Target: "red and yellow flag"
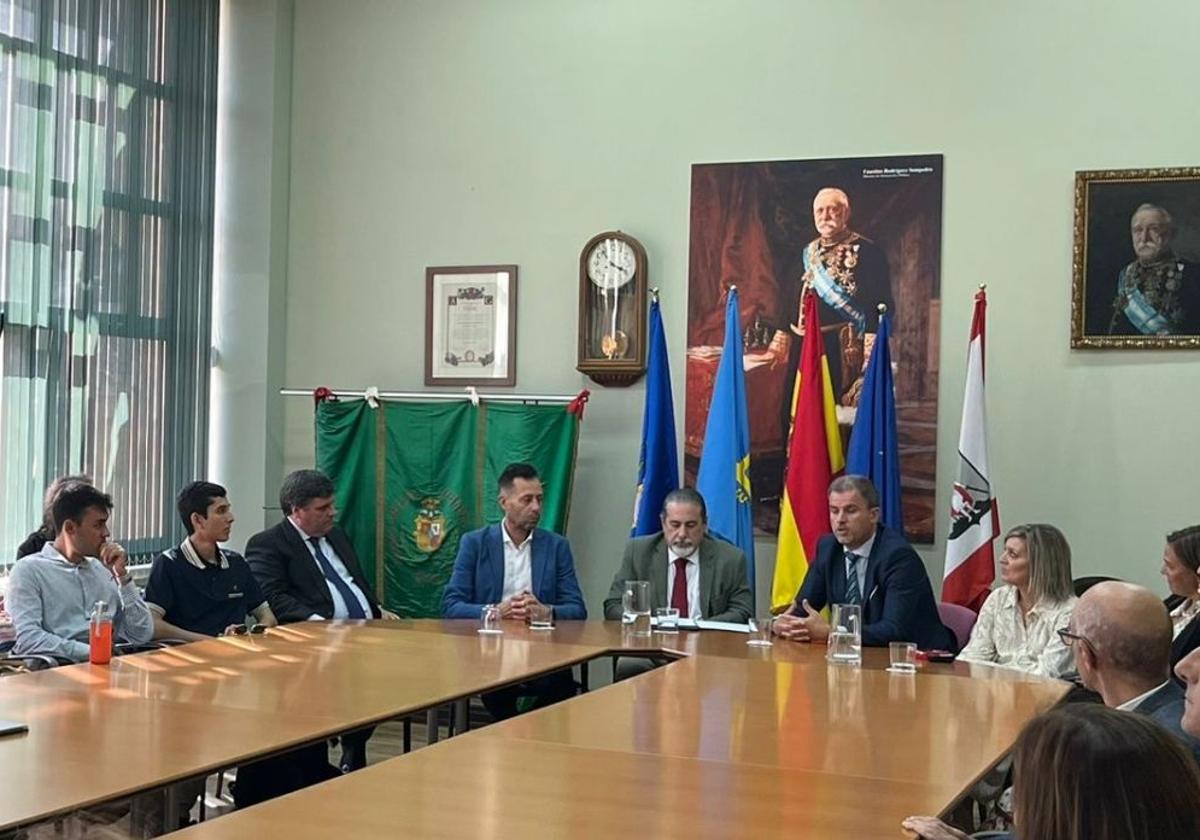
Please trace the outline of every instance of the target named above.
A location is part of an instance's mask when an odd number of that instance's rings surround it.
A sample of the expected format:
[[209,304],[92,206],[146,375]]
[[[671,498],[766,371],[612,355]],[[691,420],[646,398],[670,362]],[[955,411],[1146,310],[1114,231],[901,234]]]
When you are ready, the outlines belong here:
[[781,504],[779,534],[772,592],[772,609],[784,610],[792,603],[807,572],[810,558],[815,555],[818,538],[830,531],[827,495],[828,484],[844,469],[845,461],[836,415],[832,383],[819,322],[816,296],[809,290],[803,297],[803,347],[793,395],[786,478]]

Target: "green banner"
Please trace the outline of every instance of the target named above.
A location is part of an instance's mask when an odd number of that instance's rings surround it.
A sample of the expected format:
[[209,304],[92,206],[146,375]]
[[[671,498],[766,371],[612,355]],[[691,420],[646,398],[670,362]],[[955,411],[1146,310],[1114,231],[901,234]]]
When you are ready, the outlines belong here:
[[507,463],[531,462],[542,477],[546,497],[541,526],[559,533],[566,531],[580,418],[561,405],[383,402],[374,410],[365,400],[325,401],[318,404],[315,420],[317,468],[329,475],[335,484],[340,526],[346,531],[381,604],[407,618],[439,616],[443,589],[450,575],[462,533],[500,520],[496,480]]

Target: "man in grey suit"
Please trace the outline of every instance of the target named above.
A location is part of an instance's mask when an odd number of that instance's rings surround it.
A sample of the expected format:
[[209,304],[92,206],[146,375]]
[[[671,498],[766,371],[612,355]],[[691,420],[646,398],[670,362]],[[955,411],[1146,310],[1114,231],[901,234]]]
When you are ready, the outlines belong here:
[[1073,649],[1081,680],[1085,686],[1099,693],[1107,706],[1151,716],[1183,742],[1200,761],[1200,741],[1184,732],[1181,725],[1185,705],[1183,689],[1170,678],[1170,651],[1172,639],[1172,625],[1162,601],[1148,589],[1124,582],[1108,581],[1093,586],[1078,601],[1068,626],[1059,633]]
[[737,546],[707,536],[707,513],[703,496],[692,488],[682,488],[670,492],[664,500],[662,515],[663,533],[634,538],[627,543],[623,559],[604,604],[605,619],[616,620],[622,618],[622,597],[626,580],[650,581],[651,608],[672,606],[679,608],[681,618],[700,618],[717,621],[744,623],[753,615],[754,603],[747,576],[745,555]]

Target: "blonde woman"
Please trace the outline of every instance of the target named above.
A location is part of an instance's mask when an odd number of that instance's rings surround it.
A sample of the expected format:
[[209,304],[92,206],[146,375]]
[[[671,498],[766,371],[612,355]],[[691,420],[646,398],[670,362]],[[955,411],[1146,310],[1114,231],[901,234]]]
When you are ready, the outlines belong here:
[[959,655],[960,660],[995,664],[1039,675],[1058,678],[1074,669],[1072,652],[1060,639],[1057,630],[1066,628],[1076,601],[1073,591],[1070,548],[1061,530],[1049,524],[1028,524],[1014,527],[1005,536],[1004,549],[999,565],[1002,585],[994,590],[985,601],[968,643]]

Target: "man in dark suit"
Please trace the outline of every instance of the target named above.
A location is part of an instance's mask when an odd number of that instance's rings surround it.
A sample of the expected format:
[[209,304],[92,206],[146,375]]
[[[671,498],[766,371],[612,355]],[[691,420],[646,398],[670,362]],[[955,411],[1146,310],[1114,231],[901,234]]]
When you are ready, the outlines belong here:
[[753,598],[748,582],[745,554],[738,547],[707,536],[706,506],[702,495],[691,487],[671,491],[665,498],[661,517],[663,529],[661,533],[634,538],[627,543],[623,559],[604,604],[605,618],[613,621],[622,618],[622,598],[625,582],[629,580],[650,581],[651,608],[672,606],[679,609],[681,618],[743,623],[753,616]]
[[1059,632],[1073,649],[1080,678],[1086,687],[1100,694],[1106,706],[1121,710],[1132,711],[1152,717],[1179,739],[1200,760],[1200,740],[1186,733],[1182,725],[1185,708],[1185,691],[1170,678],[1169,662],[1172,637],[1172,625],[1162,601],[1152,592],[1144,587],[1117,581],[1105,581],[1090,588],[1078,601],[1067,629]]
[[[246,548],[246,559],[279,623],[332,619],[399,618],[378,604],[346,534],[334,524],[337,512],[334,501],[334,486],[329,478],[318,470],[297,470],[286,477],[280,489],[280,502],[285,518],[282,522],[251,537]],[[370,735],[370,729],[342,736],[342,767],[346,772],[366,765],[366,742]]]
[[867,478],[852,475],[839,477],[830,484],[828,495],[832,533],[819,539],[816,556],[790,610],[775,621],[775,632],[783,638],[800,641],[825,642],[831,627],[819,611],[831,604],[859,604],[862,608],[862,644],[881,647],[892,641],[914,642],[921,649],[957,650],[956,638],[940,621],[930,581],[918,555],[901,535],[879,524],[880,514],[878,492]]
[[[497,606],[501,620],[525,620],[534,606],[549,605],[558,620],[586,620],[587,612],[576,577],[570,545],[562,536],[536,527],[540,519],[544,496],[537,470],[529,464],[515,463],[506,467],[499,477],[499,504],[504,512],[503,522],[468,533],[461,539],[451,578],[443,593],[443,617],[479,619],[484,606]],[[535,708],[575,695],[576,686],[569,669],[482,696],[484,704],[497,720],[516,715],[519,697],[532,697]]]

